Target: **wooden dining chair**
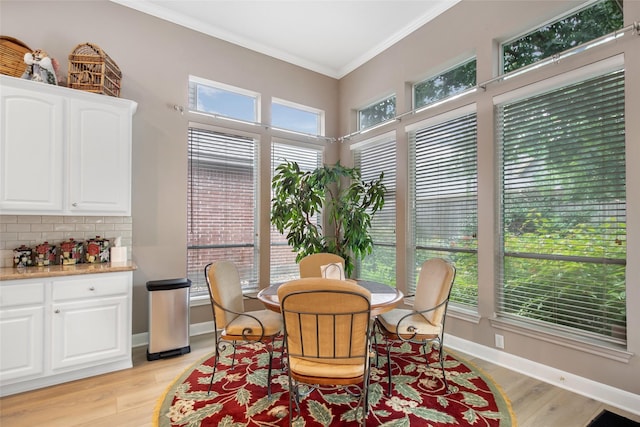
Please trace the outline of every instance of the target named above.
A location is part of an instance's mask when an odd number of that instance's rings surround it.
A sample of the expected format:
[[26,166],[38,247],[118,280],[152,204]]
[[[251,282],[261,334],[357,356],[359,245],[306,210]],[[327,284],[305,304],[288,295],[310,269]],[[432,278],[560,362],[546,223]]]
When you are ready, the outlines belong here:
[[299,264],[300,278],[314,277],[337,278],[344,279],[344,271],[345,259],[338,255],[331,253],[317,253],[308,255],[300,260]]
[[323,389],[347,388],[348,393],[358,395],[358,401],[353,419],[361,418],[361,425],[365,426],[368,409],[369,359],[369,330],[371,310],[369,291],[354,283],[334,279],[318,278],[303,278],[280,285],[278,291],[284,323],[285,341],[288,364],[289,396],[289,426],[293,423],[293,401],[300,415],[300,386],[305,385]]
[[[414,298],[413,309],[395,309],[377,316],[374,327],[382,336],[386,343],[388,382],[388,389],[387,394],[391,396],[392,384],[392,377],[390,344],[394,342],[408,342],[421,344],[426,358],[427,365],[429,364],[427,346],[435,344],[438,349],[439,362],[442,372],[442,376],[445,388],[448,392],[448,383],[445,375],[443,342],[444,338],[444,326],[449,299],[456,272],[454,265],[440,258],[434,258],[423,262],[419,275]],[[373,345],[377,349],[378,345]]]
[[264,343],[269,355],[267,382],[268,395],[271,396],[271,378],[274,340],[281,334],[283,327],[281,314],[268,310],[262,310],[245,312],[240,277],[235,264],[229,261],[218,261],[205,266],[205,272],[213,314],[214,326],[216,333],[214,366],[208,392],[210,393],[221,352],[230,344],[233,348],[232,369],[235,361],[236,347],[240,345],[259,342]]

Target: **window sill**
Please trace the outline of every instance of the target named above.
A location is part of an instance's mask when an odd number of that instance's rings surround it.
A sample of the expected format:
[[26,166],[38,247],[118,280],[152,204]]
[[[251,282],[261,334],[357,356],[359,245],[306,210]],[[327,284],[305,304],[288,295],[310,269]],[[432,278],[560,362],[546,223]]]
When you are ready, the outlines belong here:
[[[200,295],[190,296],[190,307],[195,307],[199,306],[210,305],[210,297],[206,294],[202,294]],[[257,292],[249,292],[244,295],[246,299],[256,299]]]
[[206,305],[210,305],[210,300],[208,295],[195,295],[197,296],[192,296],[190,299],[190,307],[194,307]]
[[492,326],[497,329],[512,332],[538,340],[543,341],[586,353],[625,363],[627,363],[635,355],[620,346],[604,343],[595,339],[588,341],[586,339],[580,340],[574,338],[568,334],[563,334],[560,332],[553,333],[546,329],[522,322],[493,317],[489,319]]

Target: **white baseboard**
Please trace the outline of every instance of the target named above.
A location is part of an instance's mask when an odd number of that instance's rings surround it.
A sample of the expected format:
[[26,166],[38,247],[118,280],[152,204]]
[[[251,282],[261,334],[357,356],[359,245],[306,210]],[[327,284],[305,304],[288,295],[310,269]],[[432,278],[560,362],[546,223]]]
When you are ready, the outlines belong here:
[[[189,330],[191,336],[195,336],[207,333],[212,333],[214,330],[214,326],[213,321],[195,324],[191,324]],[[132,337],[132,347],[138,347],[145,346],[149,344],[149,336],[148,331],[144,333],[134,334]]]
[[457,350],[531,377],[553,385],[602,402],[640,416],[640,395],[632,393],[603,384],[526,359],[489,347],[485,346],[447,334],[445,341],[446,347]]

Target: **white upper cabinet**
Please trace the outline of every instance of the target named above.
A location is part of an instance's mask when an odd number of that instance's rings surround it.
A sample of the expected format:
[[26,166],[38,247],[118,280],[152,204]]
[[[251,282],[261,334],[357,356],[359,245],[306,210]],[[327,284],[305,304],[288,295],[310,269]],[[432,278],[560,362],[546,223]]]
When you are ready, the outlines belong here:
[[119,215],[126,216],[131,215],[131,177],[132,117],[137,107],[136,102],[0,75],[0,167],[0,213],[9,214]]
[[5,211],[63,211],[63,186],[64,134],[65,102],[60,96],[28,90],[10,85],[3,78],[0,88],[1,101],[0,108],[0,155],[1,163],[0,210]]

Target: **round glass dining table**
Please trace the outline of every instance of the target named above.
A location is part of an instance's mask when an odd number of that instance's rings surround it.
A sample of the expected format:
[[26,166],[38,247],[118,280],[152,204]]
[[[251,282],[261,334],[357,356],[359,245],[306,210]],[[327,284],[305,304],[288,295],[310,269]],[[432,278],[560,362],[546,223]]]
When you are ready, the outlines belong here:
[[[393,287],[377,282],[362,280],[354,280],[357,284],[369,290],[371,294],[371,317],[381,314],[390,310],[397,306],[402,300],[404,296],[402,292]],[[280,312],[280,304],[277,293],[278,287],[283,283],[278,283],[263,289],[257,294],[257,299],[261,301],[267,309]]]

